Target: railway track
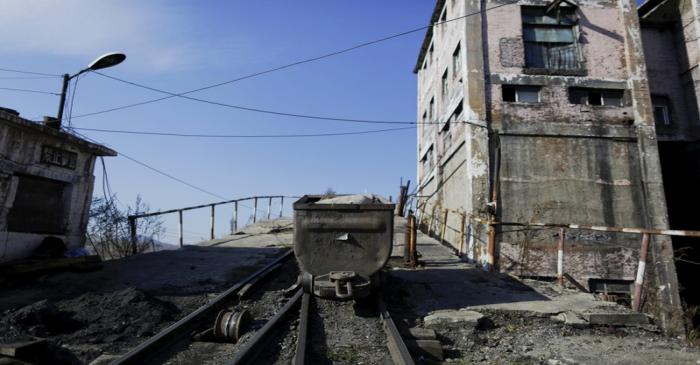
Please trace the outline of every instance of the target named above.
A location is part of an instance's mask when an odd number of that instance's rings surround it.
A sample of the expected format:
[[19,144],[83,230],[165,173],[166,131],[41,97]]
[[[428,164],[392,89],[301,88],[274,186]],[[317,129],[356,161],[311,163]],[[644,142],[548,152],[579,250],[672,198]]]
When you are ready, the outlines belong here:
[[[288,266],[296,265],[291,250],[259,270],[240,281],[208,303],[128,352],[112,364],[134,364],[151,363],[174,364],[194,363],[217,364],[241,364],[292,363],[297,365],[323,363],[355,363],[359,359],[368,364],[376,363],[413,364],[411,357],[380,295],[363,302],[347,301],[341,302],[316,298],[293,286],[296,277],[290,274]],[[237,332],[243,321],[236,322],[243,314],[243,307],[256,318],[247,324],[249,331],[244,336]],[[283,266],[287,266],[285,278],[276,277],[277,287],[269,292],[264,283]],[[234,344],[212,339],[212,325],[219,312],[214,330],[226,334],[239,340]],[[237,311],[221,311],[235,306]],[[282,285],[291,289],[286,291],[279,290]],[[244,295],[248,299],[242,304]]]

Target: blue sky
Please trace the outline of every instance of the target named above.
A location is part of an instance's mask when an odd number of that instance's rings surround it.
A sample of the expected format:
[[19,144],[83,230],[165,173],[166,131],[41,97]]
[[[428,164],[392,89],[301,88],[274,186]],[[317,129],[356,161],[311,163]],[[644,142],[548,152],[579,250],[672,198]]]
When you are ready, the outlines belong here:
[[[186,91],[343,48],[427,24],[434,2],[425,0],[342,1],[162,1],[90,0],[40,1],[4,0],[0,20],[0,41],[4,50],[0,67],[55,74],[74,73],[104,52],[119,51],[129,55],[125,63],[102,72],[116,77],[175,92]],[[396,196],[400,177],[415,180],[415,130],[406,130],[370,135],[300,139],[198,139],[83,132],[90,137],[190,183],[226,197],[273,194],[297,195],[322,192],[330,187],[339,192],[367,192]],[[316,62],[190,95],[232,104],[303,114],[398,121],[415,121],[416,80],[412,70],[424,32],[417,33]],[[213,134],[275,134],[345,132],[396,127],[391,125],[371,125],[277,117],[229,109],[176,98],[115,112],[73,119],[73,127]],[[122,202],[131,203],[139,193],[152,209],[167,209],[219,200],[145,169],[125,158],[106,158],[110,184]],[[161,95],[91,74],[79,79],[73,110],[74,116],[159,97]],[[57,96],[0,90],[3,106],[18,110],[23,117],[36,120],[57,113]],[[0,87],[60,92],[60,79],[9,79],[31,76],[0,71]],[[187,214],[185,224],[186,237],[190,242],[207,235],[207,212]],[[218,212],[217,234],[226,232],[230,211],[224,208]],[[174,239],[174,220],[168,217],[166,242]],[[95,194],[101,194],[101,171],[96,169]]]

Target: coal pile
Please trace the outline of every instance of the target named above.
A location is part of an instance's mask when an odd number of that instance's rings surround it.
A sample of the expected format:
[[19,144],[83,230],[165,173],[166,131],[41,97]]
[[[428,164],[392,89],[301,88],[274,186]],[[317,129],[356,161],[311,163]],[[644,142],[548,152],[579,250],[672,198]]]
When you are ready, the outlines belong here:
[[173,304],[160,300],[134,288],[129,288],[108,293],[98,293],[92,292],[70,299],[58,301],[43,300],[18,309],[5,311],[0,321],[0,325],[4,330],[0,335],[0,343],[12,343],[44,338],[49,339],[47,353],[43,357],[42,363],[88,363],[102,353],[120,353],[153,335],[177,318],[180,312]]

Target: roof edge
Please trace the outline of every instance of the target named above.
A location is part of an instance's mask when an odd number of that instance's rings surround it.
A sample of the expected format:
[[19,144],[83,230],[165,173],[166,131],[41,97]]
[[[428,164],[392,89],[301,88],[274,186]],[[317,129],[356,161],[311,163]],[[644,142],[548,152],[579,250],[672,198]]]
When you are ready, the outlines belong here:
[[433,26],[438,20],[442,9],[446,1],[447,0],[437,0],[430,19],[430,24],[427,29],[421,47],[416,64],[413,69],[413,73],[417,73],[421,67],[425,56],[431,41],[432,40]]
[[11,123],[20,128],[23,128],[59,139],[63,139],[75,144],[79,147],[92,153],[97,156],[105,156],[114,157],[118,155],[117,152],[105,146],[95,143],[89,141],[71,134],[56,129],[24,118],[4,110],[0,110],[0,122],[4,122]]

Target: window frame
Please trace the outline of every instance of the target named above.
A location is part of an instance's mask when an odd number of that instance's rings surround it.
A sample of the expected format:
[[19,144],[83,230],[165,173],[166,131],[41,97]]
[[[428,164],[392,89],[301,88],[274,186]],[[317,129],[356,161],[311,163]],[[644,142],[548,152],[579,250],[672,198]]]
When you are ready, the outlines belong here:
[[[563,7],[557,8],[557,12],[563,11],[567,14],[561,15],[557,13],[556,19],[545,13],[547,7],[526,5],[521,7],[521,24],[524,52],[524,68],[531,70],[546,70],[550,72],[580,72],[585,68],[579,38],[579,18],[575,7]],[[569,30],[571,41],[546,41],[528,40],[528,33],[536,38],[538,33],[546,34],[548,32],[536,32],[537,29]],[[540,54],[542,65],[534,64],[533,55]],[[560,48],[558,57],[551,56],[558,47]],[[566,60],[569,53],[573,56],[571,61]],[[555,60],[560,66],[554,66]],[[562,57],[562,50],[567,53]]]
[[[505,84],[501,84],[502,94],[502,102],[507,103],[533,104],[537,104],[542,102],[541,93],[542,89],[542,85],[521,85]],[[519,93],[528,89],[531,91],[535,90],[537,97],[537,101],[524,101],[520,100]],[[514,100],[506,100],[505,93],[510,89],[514,94]]]

